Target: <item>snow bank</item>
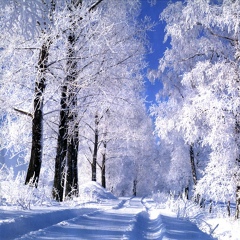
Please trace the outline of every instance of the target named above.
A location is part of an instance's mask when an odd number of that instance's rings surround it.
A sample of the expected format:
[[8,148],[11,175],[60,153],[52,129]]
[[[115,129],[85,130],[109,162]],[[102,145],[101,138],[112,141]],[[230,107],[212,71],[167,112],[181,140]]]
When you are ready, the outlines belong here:
[[117,199],[112,193],[108,191],[99,184],[97,182],[91,181],[89,182],[88,182],[79,186],[79,196],[84,198],[85,200],[87,199],[91,201],[100,201],[104,199]]
[[[239,240],[240,238],[240,222],[239,220],[237,221],[232,218],[206,218],[205,220],[207,224],[208,224],[211,226],[216,226],[216,228],[213,233],[212,235],[217,239],[220,240]],[[200,226],[202,230],[205,230],[204,227],[208,230],[206,224],[201,226]]]

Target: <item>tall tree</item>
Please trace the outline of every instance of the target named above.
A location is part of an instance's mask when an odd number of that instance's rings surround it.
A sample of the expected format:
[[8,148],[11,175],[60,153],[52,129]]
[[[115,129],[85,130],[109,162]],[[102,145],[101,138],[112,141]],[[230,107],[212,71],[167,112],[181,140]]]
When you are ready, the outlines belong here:
[[[82,29],[80,34],[90,32],[86,45],[82,45],[82,47],[78,54],[85,53],[89,53],[84,57],[80,58],[81,64],[79,69],[83,69],[78,77],[78,84],[82,86],[81,80],[86,83],[86,78],[91,80],[86,85],[77,89],[81,89],[78,93],[78,98],[87,102],[90,101],[84,114],[81,119],[81,129],[85,123],[87,135],[81,131],[80,136],[92,142],[91,149],[91,157],[88,157],[92,170],[92,179],[97,181],[97,165],[100,166],[98,156],[99,147],[103,144],[102,135],[103,127],[99,133],[99,120],[103,117],[100,113],[106,111],[109,106],[114,107],[112,104],[115,98],[119,101],[127,101],[130,97],[122,96],[120,90],[122,86],[135,88],[137,91],[141,80],[140,69],[143,64],[143,52],[144,52],[142,35],[144,35],[145,29],[136,28],[135,16],[127,15],[128,11],[135,11],[139,4],[133,2],[129,3],[122,1],[113,2],[115,1],[104,2],[104,7],[101,16],[97,16],[98,12],[96,7],[101,5],[93,4],[96,8],[90,7],[91,15],[94,19],[94,24],[92,24],[90,29]],[[116,3],[121,10],[114,15]],[[78,106],[81,108],[87,103],[80,102]],[[81,75],[87,69],[88,76]],[[130,9],[126,8],[127,4],[134,6]],[[86,59],[89,61],[83,62],[82,59]],[[94,118],[96,111],[98,116]],[[119,19],[121,19],[121,24],[119,24]],[[97,119],[92,122],[91,119]],[[85,20],[83,18],[80,23]],[[138,39],[134,38],[138,35]],[[127,71],[131,68],[131,72]],[[111,90],[109,87],[111,84]],[[109,135],[109,138],[113,137]]]
[[47,68],[48,55],[50,45],[50,41],[46,40],[48,41],[42,45],[40,52],[38,64],[38,68],[39,68],[37,80],[35,83],[35,91],[34,106],[34,110],[32,124],[32,144],[30,161],[26,177],[25,184],[27,184],[31,181],[36,187],[39,179],[42,160],[43,142],[42,138],[43,134],[43,95],[45,90],[46,84],[46,79],[45,75]]
[[[36,64],[38,70],[36,74],[35,86],[34,87],[33,114],[18,108],[16,104],[13,109],[19,113],[32,117],[32,139],[30,160],[25,183],[27,184],[31,181],[36,187],[39,179],[40,171],[42,160],[43,143],[42,139],[43,133],[43,104],[44,94],[47,78],[46,80],[47,65],[49,54],[49,49],[51,44],[51,40],[49,36],[49,30],[51,27],[54,9],[55,7],[55,1],[53,0],[47,3],[43,1],[29,1],[21,4],[17,1],[10,1],[1,3],[11,17],[11,21],[4,21],[7,20],[4,16],[2,26],[4,31],[15,34],[13,30],[17,28],[22,35],[22,38],[31,44],[36,43],[38,37],[43,38],[42,45],[39,49],[39,56]],[[19,46],[17,46],[19,52],[25,51],[37,51],[37,47],[26,44],[24,48],[18,41]],[[21,71],[22,75],[27,74]]]
[[[70,26],[69,32],[67,38],[68,45],[67,52],[67,76],[62,88],[61,106],[57,150],[55,164],[55,173],[53,191],[53,197],[59,201],[63,201],[65,197],[78,196],[78,173],[77,169],[78,147],[79,141],[78,137],[79,133],[79,128],[77,110],[77,94],[80,88],[77,87],[78,67],[77,57],[75,51],[77,42],[77,38],[79,38],[76,33],[78,24],[82,24],[80,15],[77,19],[75,13],[82,9],[82,0],[74,0],[69,3],[68,8],[70,12],[69,22]],[[87,9],[87,14],[90,14],[103,0],[98,0],[89,7]]]
[[32,124],[32,138],[31,155],[26,177],[25,184],[27,184],[30,182],[36,186],[36,188],[38,183],[40,174],[42,160],[43,144],[43,114],[44,94],[47,82],[47,76],[46,78],[49,53],[49,49],[51,45],[52,40],[48,35],[50,34],[49,31],[52,28],[49,25],[49,20],[51,25],[53,22],[53,16],[56,4],[55,0],[51,0],[50,6],[46,6],[46,4],[43,0],[44,9],[48,9],[50,7],[49,13],[47,15],[43,11],[43,19],[45,19],[40,27],[40,31],[43,36],[41,37],[45,39],[40,49],[39,58],[37,66],[38,66],[38,71],[35,84],[34,109]]
[[[164,91],[169,92],[169,103],[165,104],[169,106],[170,101],[175,105],[177,115],[172,122],[169,114],[166,118],[166,124],[171,122],[175,127],[176,133],[181,135],[187,145],[199,140],[204,149],[210,147],[211,151],[208,157],[209,161],[204,171],[204,175],[197,183],[196,192],[210,198],[227,201],[230,199],[236,201],[237,210],[239,207],[239,173],[240,171],[237,159],[239,158],[239,135],[236,130],[236,122],[238,122],[239,112],[239,91],[238,87],[239,77],[239,51],[238,42],[239,22],[237,10],[240,6],[238,1],[229,1],[225,0],[215,4],[206,0],[202,1],[187,1],[184,3],[178,2],[167,7],[162,14],[162,18],[166,21],[166,38],[170,37],[171,48],[166,51],[164,57],[160,60],[159,69],[156,76],[160,76],[164,83]],[[159,106],[158,113],[159,119],[163,119],[161,111],[163,103],[159,100]],[[161,124],[165,121],[157,121],[156,123],[159,129]],[[176,104],[181,94],[184,98]],[[239,217],[237,213],[235,217]]]
[[[70,22],[70,32],[67,38],[68,43],[67,58],[67,76],[64,84],[62,87],[60,118],[59,127],[57,149],[55,164],[55,173],[53,191],[53,197],[59,201],[63,201],[64,197],[70,195],[78,195],[78,177],[77,166],[78,144],[78,126],[76,122],[77,117],[77,113],[70,110],[75,108],[77,104],[76,88],[73,87],[75,83],[77,75],[77,60],[73,58],[75,58],[75,52],[74,48],[76,43],[75,28],[76,23],[77,25],[76,19],[72,19],[75,10],[81,7],[81,1],[76,0],[69,3],[68,7],[72,15],[69,20]],[[71,128],[74,130],[70,133]]]

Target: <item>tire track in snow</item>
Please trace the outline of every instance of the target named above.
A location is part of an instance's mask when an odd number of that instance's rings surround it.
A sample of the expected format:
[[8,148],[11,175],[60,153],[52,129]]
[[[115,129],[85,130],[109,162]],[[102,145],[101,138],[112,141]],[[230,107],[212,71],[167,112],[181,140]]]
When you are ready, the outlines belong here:
[[119,205],[119,200],[115,199],[117,200],[112,200],[104,201],[100,204],[96,205],[96,202],[91,202],[84,204],[80,204],[78,208],[66,209],[67,208],[62,209],[56,208],[51,210],[46,208],[47,209],[39,211],[40,210],[18,211],[10,211],[10,212],[3,210],[1,212],[1,217],[2,221],[0,223],[0,240],[21,239],[22,236],[26,236],[30,233],[41,231],[43,229],[48,228],[54,225],[63,223],[69,220],[79,216],[99,211],[99,208],[108,209],[114,206]]
[[[19,237],[18,239],[57,239],[69,240],[73,239],[98,240],[102,239],[107,240],[115,240],[120,239],[125,240],[170,239],[198,240],[196,239],[207,240],[213,239],[210,236],[200,231],[194,223],[177,218],[159,215],[153,219],[152,214],[156,210],[154,203],[151,199],[141,198],[131,198],[118,201],[108,201],[101,206],[92,205],[92,208],[85,208],[65,210],[60,210],[53,212],[31,215],[27,217],[22,217],[15,219],[15,222],[3,223],[0,226],[0,240],[13,239]],[[39,217],[40,222],[37,221]]]
[[67,209],[48,212],[42,213],[35,213],[28,216],[27,214],[13,219],[12,221],[8,222],[7,221],[0,224],[0,239],[3,240],[8,240],[17,238],[25,234],[29,233],[29,231],[36,231],[40,229],[45,228],[51,225],[61,222],[61,221],[79,216],[79,214],[84,214],[90,212],[95,211],[95,209],[89,208],[84,208],[80,209]]
[[141,202],[146,210],[139,213],[136,217],[136,221],[133,229],[129,237],[130,240],[144,240],[149,239],[154,240],[152,239],[159,240],[168,239],[168,240],[172,239],[187,240],[214,240],[210,235],[206,234],[199,229],[195,224],[187,220],[182,219],[174,217],[165,216],[160,214],[155,218],[151,218],[151,211],[154,211],[154,205],[155,205],[153,201],[149,199],[142,198]]
[[133,240],[157,239],[163,239],[165,229],[161,221],[160,217],[151,221],[149,211],[150,210],[154,207],[155,203],[150,199],[146,199],[144,196],[140,201],[144,208],[144,210],[138,214],[136,216],[136,221],[132,230],[131,234],[130,234],[128,239]]
[[128,239],[128,237],[131,232],[135,222],[137,214],[144,209],[140,201],[135,199],[123,199],[116,205],[108,206],[108,208],[103,209],[99,209],[96,211],[87,213],[77,217],[71,219],[65,220],[56,224],[27,234],[21,237],[20,239],[48,239],[48,240],[57,238],[66,240],[75,239],[82,239],[97,240],[102,239],[106,240],[111,239]]

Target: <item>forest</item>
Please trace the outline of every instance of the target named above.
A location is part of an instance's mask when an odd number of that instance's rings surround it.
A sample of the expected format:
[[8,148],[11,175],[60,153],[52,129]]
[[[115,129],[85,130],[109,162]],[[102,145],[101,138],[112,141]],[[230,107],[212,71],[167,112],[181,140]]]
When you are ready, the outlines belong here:
[[[144,59],[147,44],[146,31],[154,25],[149,20],[144,20],[139,24],[137,17],[140,11],[140,3],[136,1],[81,1],[77,0],[67,1],[33,1],[1,1],[1,85],[0,89],[1,115],[1,152],[5,162],[1,167],[2,188],[17,177],[24,184],[39,188],[52,185],[51,196],[58,201],[78,195],[78,185],[90,180],[100,182],[102,186],[108,188],[117,195],[142,194],[150,193],[154,185],[154,179],[157,175],[157,150],[152,132],[152,122],[147,114],[144,99],[144,81],[143,70],[147,65]],[[149,170],[155,173],[155,177],[148,175]],[[150,188],[145,187],[150,184]]]
[[[169,45],[159,62],[158,69],[150,69],[145,57],[152,49],[147,35],[157,25],[148,16],[140,20],[141,1],[137,0],[0,0],[0,7],[0,160],[0,204],[24,204],[18,199],[32,188],[38,192],[31,197],[49,199],[59,202],[70,201],[79,196],[79,186],[88,181],[97,182],[116,196],[150,196],[159,192],[184,197],[197,203],[202,207],[205,203],[221,202],[229,206],[234,203],[234,219],[240,219],[240,71],[239,67],[240,53],[240,2],[235,0],[191,0],[170,2],[160,15],[160,20],[166,24],[164,33],[165,41]],[[160,81],[163,85],[156,97],[156,102],[147,110],[146,103],[146,81],[155,82]]]

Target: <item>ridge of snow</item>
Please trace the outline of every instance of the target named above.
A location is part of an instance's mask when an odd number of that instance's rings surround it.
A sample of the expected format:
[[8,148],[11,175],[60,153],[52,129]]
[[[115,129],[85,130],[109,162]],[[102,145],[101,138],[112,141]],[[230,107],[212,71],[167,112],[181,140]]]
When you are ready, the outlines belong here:
[[114,200],[117,199],[112,193],[108,191],[104,188],[98,183],[93,181],[90,181],[86,183],[79,186],[79,196],[81,196],[81,195],[86,197],[87,195],[88,199],[93,199],[97,201],[99,201],[105,199],[110,199]]

